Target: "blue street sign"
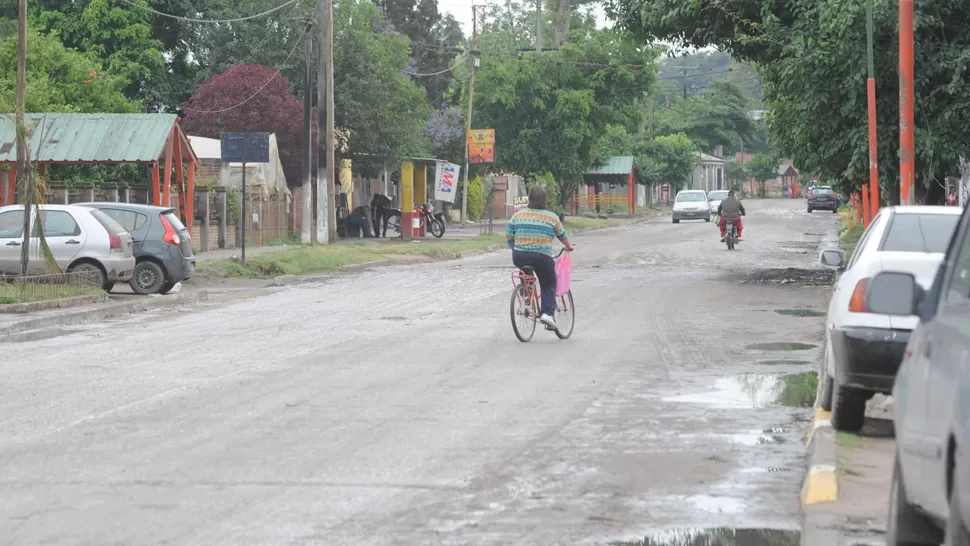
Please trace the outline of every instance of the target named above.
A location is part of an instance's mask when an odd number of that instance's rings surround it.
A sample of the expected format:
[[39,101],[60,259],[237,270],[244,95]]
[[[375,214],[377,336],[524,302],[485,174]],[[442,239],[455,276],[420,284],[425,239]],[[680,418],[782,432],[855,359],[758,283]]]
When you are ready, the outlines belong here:
[[229,163],[269,163],[269,132],[236,132],[234,133],[221,133],[221,161]]

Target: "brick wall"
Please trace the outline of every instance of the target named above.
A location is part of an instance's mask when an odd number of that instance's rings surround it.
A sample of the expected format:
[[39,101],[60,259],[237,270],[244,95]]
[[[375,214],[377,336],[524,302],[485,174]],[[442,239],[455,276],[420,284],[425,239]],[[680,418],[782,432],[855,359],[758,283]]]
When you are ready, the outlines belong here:
[[[192,232],[193,252],[197,253],[201,251],[201,240],[202,226],[200,222],[194,222]],[[211,222],[209,229],[209,245],[212,250],[218,249],[219,233],[218,222]],[[236,248],[236,227],[229,225],[227,228],[226,240],[227,248]]]

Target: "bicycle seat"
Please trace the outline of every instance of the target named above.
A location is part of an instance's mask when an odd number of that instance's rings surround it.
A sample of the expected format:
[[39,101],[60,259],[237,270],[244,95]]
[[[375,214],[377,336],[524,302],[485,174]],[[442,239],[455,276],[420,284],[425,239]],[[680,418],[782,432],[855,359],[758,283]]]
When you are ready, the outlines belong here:
[[526,275],[533,276],[535,276],[535,270],[533,267],[529,266],[525,266],[519,269]]

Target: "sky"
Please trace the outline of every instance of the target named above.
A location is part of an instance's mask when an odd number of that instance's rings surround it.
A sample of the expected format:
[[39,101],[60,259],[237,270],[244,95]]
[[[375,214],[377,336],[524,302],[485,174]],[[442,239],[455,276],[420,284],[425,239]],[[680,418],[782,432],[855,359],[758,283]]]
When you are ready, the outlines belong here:
[[[457,21],[461,24],[463,32],[470,37],[472,33],[472,4],[485,4],[489,0],[439,0],[438,5],[439,11],[453,15]],[[597,3],[594,9],[599,27],[607,26],[610,22],[606,17],[601,3]]]

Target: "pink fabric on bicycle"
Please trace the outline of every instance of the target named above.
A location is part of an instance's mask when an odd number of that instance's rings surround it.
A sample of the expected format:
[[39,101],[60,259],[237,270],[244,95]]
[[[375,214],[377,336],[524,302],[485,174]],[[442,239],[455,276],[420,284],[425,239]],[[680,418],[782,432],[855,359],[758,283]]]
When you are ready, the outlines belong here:
[[571,278],[571,258],[569,252],[564,252],[561,257],[557,260],[555,268],[557,280],[557,286],[556,295],[561,296],[570,290]]

